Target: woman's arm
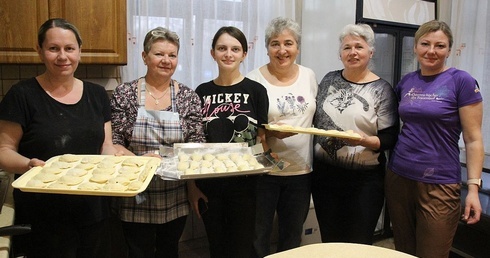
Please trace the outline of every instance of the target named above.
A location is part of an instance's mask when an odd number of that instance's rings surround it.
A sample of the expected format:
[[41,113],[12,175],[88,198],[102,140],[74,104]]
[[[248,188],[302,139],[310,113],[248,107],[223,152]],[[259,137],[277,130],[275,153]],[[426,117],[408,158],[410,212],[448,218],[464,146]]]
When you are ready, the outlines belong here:
[[44,161],[34,158],[30,159],[21,155],[17,152],[19,143],[23,135],[23,132],[20,124],[3,120],[0,120],[0,168],[10,173],[23,174],[31,168],[35,166],[40,166],[44,165]]
[[[484,155],[483,143],[481,131],[483,109],[483,105],[482,101],[477,103],[461,107],[459,110],[459,114],[461,122],[463,138],[466,150],[466,155],[467,179],[480,179],[481,177]],[[468,194],[465,201],[464,218],[468,224],[473,224],[479,221],[482,210],[478,194],[478,186],[473,184],[468,185]]]
[[101,154],[106,155],[134,155],[128,150],[122,146],[113,144],[111,122],[109,121],[104,124],[104,127],[105,137],[101,150]]
[[203,199],[205,203],[209,202],[207,198],[195,184],[195,180],[188,180],[187,183],[188,196],[188,200],[192,208],[198,217],[199,218],[201,218],[201,215],[199,211],[199,199]]
[[184,142],[195,142],[200,143],[206,141],[204,131],[203,117],[201,109],[201,102],[199,96],[193,91],[187,87],[182,86],[184,85],[179,84],[180,88],[178,96],[178,109],[182,127],[184,131]]
[[137,114],[137,105],[138,101],[137,92],[137,80],[117,86],[113,93],[110,103],[111,107],[111,115],[112,139],[114,144],[118,144],[122,146],[127,146],[132,135],[134,123],[135,123]]

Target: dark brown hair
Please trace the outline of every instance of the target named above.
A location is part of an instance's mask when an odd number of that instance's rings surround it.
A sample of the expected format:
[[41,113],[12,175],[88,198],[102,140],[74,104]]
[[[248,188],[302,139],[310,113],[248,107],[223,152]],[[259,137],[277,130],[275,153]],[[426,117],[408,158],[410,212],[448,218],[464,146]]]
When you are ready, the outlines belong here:
[[54,18],[48,20],[41,25],[38,32],[38,43],[39,47],[42,47],[42,45],[45,40],[47,31],[52,28],[61,28],[63,29],[72,31],[74,34],[78,43],[79,48],[82,44],[82,40],[79,32],[77,28],[66,20],[61,18]]

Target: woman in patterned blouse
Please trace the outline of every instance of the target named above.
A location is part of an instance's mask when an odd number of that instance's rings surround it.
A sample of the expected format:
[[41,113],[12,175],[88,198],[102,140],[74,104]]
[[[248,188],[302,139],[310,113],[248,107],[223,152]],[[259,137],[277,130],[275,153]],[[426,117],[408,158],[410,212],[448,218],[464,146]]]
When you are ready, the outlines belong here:
[[[143,60],[147,68],[146,76],[120,85],[115,89],[111,102],[112,112],[113,140],[117,147],[122,150],[128,155],[154,155],[161,145],[171,147],[174,143],[191,142],[205,142],[200,109],[201,103],[196,93],[186,86],[176,81],[171,78],[178,64],[179,38],[175,33],[161,27],[157,27],[147,33],[144,42]],[[134,198],[121,198],[118,203],[118,209],[129,251],[129,257],[178,257],[178,244],[190,209],[187,199],[186,183],[182,181],[165,181],[155,176],[146,190]],[[188,187],[195,187],[191,181]]]

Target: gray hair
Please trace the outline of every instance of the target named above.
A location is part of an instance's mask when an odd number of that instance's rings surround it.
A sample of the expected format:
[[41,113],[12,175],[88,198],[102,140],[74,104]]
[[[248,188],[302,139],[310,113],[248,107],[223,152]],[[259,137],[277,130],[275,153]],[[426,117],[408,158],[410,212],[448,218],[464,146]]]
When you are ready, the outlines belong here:
[[145,37],[143,45],[144,49],[144,52],[148,54],[152,46],[156,41],[161,40],[168,41],[176,45],[178,51],[180,48],[180,44],[178,35],[174,32],[162,27],[156,27],[148,32]]
[[301,44],[301,29],[298,23],[293,20],[289,18],[281,17],[277,17],[270,21],[270,22],[265,31],[265,45],[267,49],[271,39],[272,38],[277,36],[285,30],[289,30],[293,35],[299,48]]
[[339,49],[339,53],[343,41],[346,36],[355,36],[363,38],[366,42],[370,48],[370,49],[373,53],[375,49],[374,45],[375,43],[374,31],[373,30],[369,25],[365,24],[347,24],[342,30],[342,31],[339,36],[339,40],[340,44]]

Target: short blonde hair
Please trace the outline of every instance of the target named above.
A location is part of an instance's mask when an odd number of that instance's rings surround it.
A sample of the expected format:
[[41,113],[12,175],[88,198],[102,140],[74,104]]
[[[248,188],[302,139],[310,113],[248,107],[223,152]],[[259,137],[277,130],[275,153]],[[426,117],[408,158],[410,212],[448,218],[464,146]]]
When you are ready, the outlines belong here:
[[148,32],[145,37],[143,45],[144,49],[144,52],[148,54],[152,46],[156,41],[161,40],[168,41],[171,43],[175,44],[177,47],[177,52],[180,48],[180,44],[178,35],[174,32],[162,27],[156,27]]

